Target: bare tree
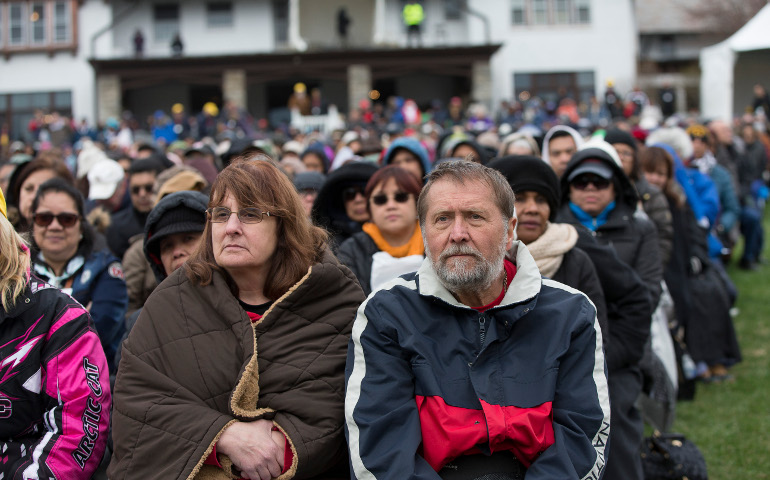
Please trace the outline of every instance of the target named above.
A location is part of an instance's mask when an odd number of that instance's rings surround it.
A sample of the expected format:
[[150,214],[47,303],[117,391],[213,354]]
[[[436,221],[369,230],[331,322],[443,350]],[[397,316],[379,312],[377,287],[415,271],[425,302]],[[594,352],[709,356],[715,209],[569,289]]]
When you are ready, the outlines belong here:
[[677,4],[684,9],[692,19],[703,23],[715,32],[729,35],[737,31],[763,7],[767,4],[769,0],[699,0],[694,2],[690,0],[676,0]]

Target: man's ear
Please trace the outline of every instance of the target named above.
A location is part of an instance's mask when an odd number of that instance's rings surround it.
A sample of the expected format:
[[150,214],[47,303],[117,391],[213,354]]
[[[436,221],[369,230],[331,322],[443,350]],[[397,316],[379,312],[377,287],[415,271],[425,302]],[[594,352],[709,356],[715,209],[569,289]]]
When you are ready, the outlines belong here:
[[517,217],[511,217],[508,222],[508,231],[506,239],[506,251],[510,249],[514,241],[517,240],[516,230],[517,224]]

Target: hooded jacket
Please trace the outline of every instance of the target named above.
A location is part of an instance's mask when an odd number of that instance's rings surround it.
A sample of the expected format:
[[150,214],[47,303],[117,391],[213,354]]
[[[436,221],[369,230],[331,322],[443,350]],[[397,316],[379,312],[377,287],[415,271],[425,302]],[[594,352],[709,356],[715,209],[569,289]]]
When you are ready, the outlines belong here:
[[423,175],[427,175],[431,170],[431,165],[427,149],[416,139],[408,137],[400,137],[395,140],[386,151],[382,163],[383,167],[389,165],[392,161],[397,149],[404,149],[412,153],[420,160],[423,171]]
[[542,278],[531,255],[523,244],[517,241],[514,254],[517,270],[500,304],[482,313],[458,302],[441,283],[427,258],[417,272],[400,277],[374,293],[359,308],[353,329],[346,368],[346,426],[353,478],[410,479],[439,479],[436,471],[459,456],[510,451],[527,468],[526,479],[599,478],[604,465],[605,444],[609,430],[609,406],[601,336],[595,309],[584,294],[562,284]]
[[576,149],[579,150],[584,142],[579,133],[574,129],[566,125],[556,125],[547,132],[543,140],[542,155],[542,160],[548,164],[550,164],[549,153],[549,143],[554,134],[558,131],[565,131],[569,133],[575,141]]
[[345,353],[355,311],[364,297],[350,270],[340,265],[328,250],[320,262],[308,268],[308,273],[273,304],[257,323],[252,323],[229,288],[223,275],[215,271],[212,283],[204,287],[192,283],[181,268],[171,274],[150,297],[125,344],[116,384],[113,426],[114,453],[108,472],[111,479],[144,478],[182,479],[203,478],[229,478],[222,469],[204,464],[224,429],[234,421],[272,420],[288,440],[293,456],[292,466],[280,479],[305,478],[320,474],[344,458],[343,411]]
[[361,231],[362,223],[351,220],[346,213],[342,194],[344,189],[351,186],[359,186],[363,189],[370,178],[377,170],[377,166],[368,162],[356,162],[347,163],[329,174],[314,203],[311,215],[315,222],[329,231],[332,237],[331,245],[334,252],[338,249],[342,242],[355,233]]
[[570,188],[569,175],[586,159],[597,159],[612,170],[615,193],[615,208],[610,212],[606,222],[600,226],[592,233],[601,244],[612,245],[621,260],[633,268],[643,280],[649,292],[650,305],[657,305],[661,292],[660,283],[663,277],[663,267],[658,246],[656,226],[647,218],[638,217],[634,215],[638,203],[637,191],[619,165],[601,148],[587,148],[577,152],[569,162],[561,179],[562,205],[556,220],[577,225],[582,225],[570,208]]

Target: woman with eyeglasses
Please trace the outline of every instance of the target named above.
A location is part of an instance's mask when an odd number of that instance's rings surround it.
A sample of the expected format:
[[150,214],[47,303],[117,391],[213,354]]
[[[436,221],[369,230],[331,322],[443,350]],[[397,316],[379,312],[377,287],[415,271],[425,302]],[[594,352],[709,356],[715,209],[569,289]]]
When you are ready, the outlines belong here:
[[90,479],[100,463],[107,444],[111,400],[107,362],[98,337],[85,309],[69,296],[47,284],[30,270],[30,252],[25,241],[15,230],[6,217],[6,203],[0,190],[0,360],[0,438],[2,442],[2,460],[0,464],[0,478],[11,479],[45,478]]
[[114,453],[108,473],[110,478],[245,478],[249,479],[306,478],[324,474],[345,476],[348,469],[343,428],[344,371],[348,341],[355,313],[364,296],[351,272],[339,263],[327,246],[327,232],[311,223],[290,180],[273,163],[244,159],[225,167],[212,186],[206,224],[198,249],[152,293],[124,344],[116,385],[113,427]]
[[94,248],[95,232],[84,216],[84,200],[79,191],[69,183],[58,177],[41,184],[31,206],[33,224],[31,231],[31,241],[33,269],[36,274],[50,284],[65,291],[87,308],[92,317],[106,355],[111,373],[115,372],[117,367],[112,361],[125,329],[124,318],[127,308],[128,296],[121,262],[106,249],[99,251]]
[[366,295],[377,289],[382,284],[403,274],[416,271],[424,258],[424,245],[417,218],[417,202],[421,189],[421,182],[410,171],[394,165],[379,169],[370,179],[364,191],[367,208],[371,220],[363,225],[361,232],[355,234],[341,245],[338,254],[340,261],[351,269],[358,279]]
[[[648,218],[635,215],[638,199],[636,191],[619,163],[615,161],[605,149],[597,147],[589,147],[580,150],[572,156],[561,178],[562,205],[557,216],[557,221],[587,228],[599,243],[612,246],[619,258],[636,272],[646,287],[649,310],[651,313],[659,301],[663,271],[655,226]],[[609,440],[613,446],[607,460],[604,479],[643,479],[639,448],[643,434],[643,421],[635,403],[642,390],[642,379],[639,360],[610,374],[609,394],[612,401],[612,427]],[[634,337],[649,338],[650,323],[649,318]]]

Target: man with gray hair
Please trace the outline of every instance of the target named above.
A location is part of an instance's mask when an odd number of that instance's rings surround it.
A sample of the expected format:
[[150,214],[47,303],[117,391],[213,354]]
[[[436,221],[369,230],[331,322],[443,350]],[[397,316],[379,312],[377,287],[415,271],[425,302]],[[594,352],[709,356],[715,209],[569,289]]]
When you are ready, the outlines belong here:
[[498,479],[601,478],[604,468],[610,417],[602,339],[594,306],[583,293],[542,277],[525,245],[516,240],[515,196],[502,174],[479,164],[462,161],[443,162],[429,176],[418,201],[418,214],[427,257],[418,271],[396,279],[371,294],[359,308],[353,328],[346,368],[346,427],[353,478],[403,479],[477,479],[494,473]]

